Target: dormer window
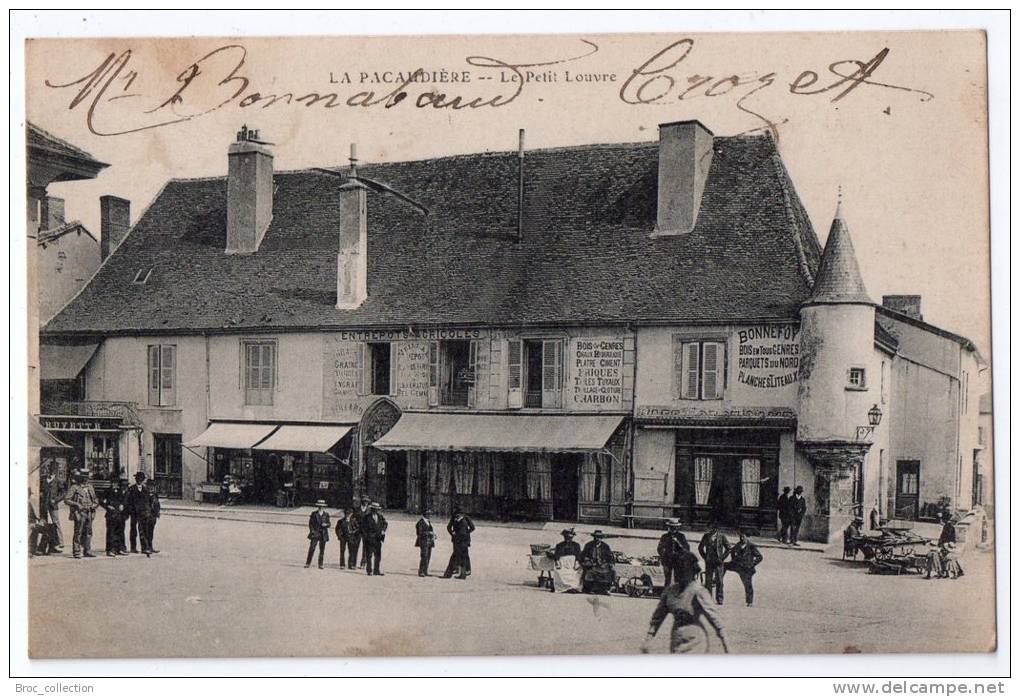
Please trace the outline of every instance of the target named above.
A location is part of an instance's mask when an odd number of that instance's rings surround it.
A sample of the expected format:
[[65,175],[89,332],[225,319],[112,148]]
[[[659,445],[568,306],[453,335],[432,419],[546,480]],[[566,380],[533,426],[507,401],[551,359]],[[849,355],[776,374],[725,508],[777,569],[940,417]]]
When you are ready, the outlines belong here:
[[147,283],[151,276],[154,266],[139,268],[132,282],[134,284],[143,285]]

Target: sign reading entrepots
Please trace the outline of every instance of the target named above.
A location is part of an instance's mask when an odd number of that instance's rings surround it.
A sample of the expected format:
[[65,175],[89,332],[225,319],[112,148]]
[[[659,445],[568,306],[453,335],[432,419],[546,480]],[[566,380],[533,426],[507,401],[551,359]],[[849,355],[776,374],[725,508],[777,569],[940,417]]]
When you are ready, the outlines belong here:
[[796,383],[798,375],[800,355],[799,326],[778,323],[775,325],[760,325],[737,330],[737,381],[753,388],[769,390],[781,388]]

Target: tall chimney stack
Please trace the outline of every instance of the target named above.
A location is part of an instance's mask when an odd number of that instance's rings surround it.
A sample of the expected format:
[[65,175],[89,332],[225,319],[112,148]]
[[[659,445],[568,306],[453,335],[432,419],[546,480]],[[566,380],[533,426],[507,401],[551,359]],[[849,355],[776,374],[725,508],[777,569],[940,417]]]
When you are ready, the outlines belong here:
[[349,177],[340,187],[340,223],[339,246],[337,261],[337,309],[354,309],[360,306],[367,297],[367,187],[357,177],[357,162],[356,145],[351,143],[350,160],[351,164]]
[[100,241],[101,259],[105,260],[120,244],[130,231],[130,201],[116,196],[106,195],[100,197]]
[[61,198],[50,196],[46,196],[41,203],[41,218],[43,230],[52,230],[58,228],[66,222],[65,215],[65,200]]
[[227,213],[227,240],[226,253],[231,254],[249,254],[257,251],[272,219],[273,203],[273,156],[266,143],[260,142],[258,130],[249,130],[245,124],[238,133],[228,152]]
[[659,150],[657,222],[653,236],[665,236],[688,234],[694,229],[713,154],[713,134],[699,122],[695,120],[663,124],[659,125]]

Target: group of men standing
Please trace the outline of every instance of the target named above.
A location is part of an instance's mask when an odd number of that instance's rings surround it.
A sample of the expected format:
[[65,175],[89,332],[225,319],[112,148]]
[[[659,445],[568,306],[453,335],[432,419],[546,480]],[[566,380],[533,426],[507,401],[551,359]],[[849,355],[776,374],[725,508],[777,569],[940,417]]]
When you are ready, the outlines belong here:
[[792,496],[790,487],[784,487],[783,492],[777,499],[777,511],[780,523],[780,529],[777,538],[780,542],[794,546],[799,546],[799,531],[805,515],[807,506],[803,493],[803,487],[799,485],[793,490]]
[[[363,547],[360,565],[368,575],[382,576],[381,565],[382,548],[389,524],[382,513],[381,505],[364,495],[358,508],[345,507],[333,530],[340,545],[339,568],[359,569],[358,549]],[[443,577],[465,579],[471,574],[470,546],[475,524],[458,508],[446,526],[454,547]],[[309,569],[318,547],[318,568],[323,569],[325,565],[325,546],[328,541],[331,523],[325,500],[316,501],[316,510],[310,514],[308,525],[309,544],[305,567]],[[437,537],[431,518],[432,512],[425,509],[415,526],[415,545],[420,551],[418,574],[421,578],[430,576],[429,568]]]
[[110,557],[128,554],[124,525],[130,520],[130,553],[137,553],[139,540],[141,544],[141,552],[149,556],[158,552],[153,546],[156,523],[160,515],[159,496],[142,471],[135,474],[135,484],[127,487],[127,479],[113,480],[100,497],[88,479],[88,471],[76,470],[72,473],[72,485],[65,491],[52,470],[46,473],[41,486],[39,516],[30,506],[30,552],[33,556],[63,553],[64,545],[59,516],[60,503],[65,503],[69,510],[69,518],[73,524],[72,553],[75,559],[96,557],[92,549],[93,524],[99,507],[104,509],[106,527],[105,554]]
[[[748,538],[743,530],[738,530],[738,541],[733,545],[719,530],[714,522],[703,535],[698,546],[698,552],[704,562],[704,586],[710,593],[714,591],[716,602],[721,606],[724,601],[724,574],[731,570],[739,576],[744,587],[746,604],[751,607],[754,599],[753,578],[757,567],[763,559],[761,552]],[[667,523],[667,532],[661,537],[657,550],[666,575],[665,586],[670,587],[677,580],[692,576],[691,566],[699,561],[691,553],[689,543],[680,529],[680,521],[672,520]]]

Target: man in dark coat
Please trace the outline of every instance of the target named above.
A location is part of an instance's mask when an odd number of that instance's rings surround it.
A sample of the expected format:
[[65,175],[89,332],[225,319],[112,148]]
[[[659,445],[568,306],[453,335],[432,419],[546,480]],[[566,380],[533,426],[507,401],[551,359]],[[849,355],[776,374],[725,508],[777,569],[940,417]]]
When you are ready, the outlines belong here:
[[324,569],[325,544],[329,541],[330,519],[329,513],[325,510],[326,504],[325,500],[320,499],[316,501],[317,509],[310,514],[308,524],[308,535],[309,545],[306,559],[305,568],[310,568],[316,547],[318,547],[318,569]]
[[29,487],[28,494],[28,548],[30,557],[49,554],[49,541],[46,532],[47,526],[37,514],[32,499],[32,491]]
[[799,546],[799,531],[806,512],[806,501],[803,495],[803,487],[798,485],[794,490],[794,494],[791,500],[790,533],[790,543],[794,546]]
[[447,530],[451,537],[453,550],[446,569],[443,578],[451,578],[455,571],[459,571],[457,578],[462,580],[471,574],[470,550],[471,536],[475,529],[475,525],[460,509],[456,509],[453,516],[447,526]]
[[161,506],[158,494],[153,483],[149,483],[144,488],[144,498],[140,512],[140,534],[144,533],[143,542],[143,552],[148,556],[160,552],[154,548],[154,534],[156,525],[161,513]]
[[[140,471],[134,474],[135,483],[128,488],[125,498],[125,509],[130,518],[130,553],[138,553],[137,541],[140,535],[145,535],[140,524],[142,513],[147,505],[148,493],[146,483],[146,474]],[[147,546],[143,538],[142,547],[143,553]]]
[[365,568],[367,551],[362,550],[361,554],[360,565],[358,558],[358,550],[362,541],[361,526],[363,518],[368,515],[371,499],[367,496],[361,496],[359,507],[357,499],[355,499],[354,511],[352,513],[352,531],[353,551],[348,558],[349,568]]
[[942,515],[943,527],[937,544],[941,547],[949,543],[956,543],[957,539],[956,530],[950,514],[947,513]]
[[738,574],[744,587],[746,603],[748,607],[752,606],[754,597],[753,580],[757,565],[764,559],[756,546],[747,537],[743,530],[738,530],[738,542],[730,549],[729,560],[725,565],[725,570],[731,570]]
[[613,565],[614,559],[612,551],[607,543],[603,541],[604,533],[600,530],[595,530],[592,534],[593,539],[583,547],[579,561],[583,570],[582,581],[582,592],[607,595],[616,580]]
[[705,563],[705,586],[710,592],[714,589],[717,604],[722,605],[724,596],[723,577],[725,571],[724,564],[731,547],[730,543],[724,535],[718,531],[717,524],[713,521],[700,541],[698,551]]
[[105,493],[100,502],[105,511],[106,535],[106,556],[110,557],[125,554],[125,537],[124,533],[125,519],[125,494],[122,481],[116,480],[111,483],[110,487]]
[[385,537],[388,523],[382,514],[380,504],[374,502],[370,504],[368,514],[361,519],[361,533],[364,546],[363,556],[366,560],[366,574],[379,576],[384,575],[381,571],[380,567],[382,547]]
[[419,577],[425,577],[429,576],[429,567],[432,549],[434,548],[436,540],[436,533],[430,519],[432,512],[426,509],[422,514],[416,525],[416,535],[415,546],[419,548],[420,556],[418,573]]
[[73,558],[94,557],[91,547],[93,524],[96,510],[99,504],[98,498],[93,487],[88,481],[87,472],[78,471],[74,472],[74,483],[67,493],[66,502],[70,510],[70,518],[74,525],[73,546]]
[[345,551],[350,550],[351,555],[356,554],[356,548],[350,548],[353,536],[353,531],[351,515],[353,510],[349,507],[345,507],[342,512],[342,516],[337,522],[335,530],[340,547],[339,560],[339,565],[342,570],[345,566]]
[[560,532],[564,539],[555,546],[553,554],[554,560],[558,561],[562,558],[568,556],[572,556],[579,560],[581,553],[581,546],[574,539],[576,534],[574,529],[565,529]]
[[56,478],[53,466],[47,470],[46,476],[41,484],[40,499],[40,509],[39,513],[41,521],[47,525],[50,551],[59,553],[63,551],[63,539],[59,516],[59,503],[64,500],[65,492],[60,482]]
[[777,512],[780,524],[779,532],[777,538],[780,543],[789,543],[789,532],[791,516],[791,505],[792,501],[791,488],[787,486],[783,488],[783,493],[777,498]]
[[688,541],[681,531],[679,521],[674,519],[667,522],[667,532],[661,536],[657,549],[665,576],[665,587],[671,586],[673,578],[683,578],[685,570],[681,568],[688,558],[690,550]]

